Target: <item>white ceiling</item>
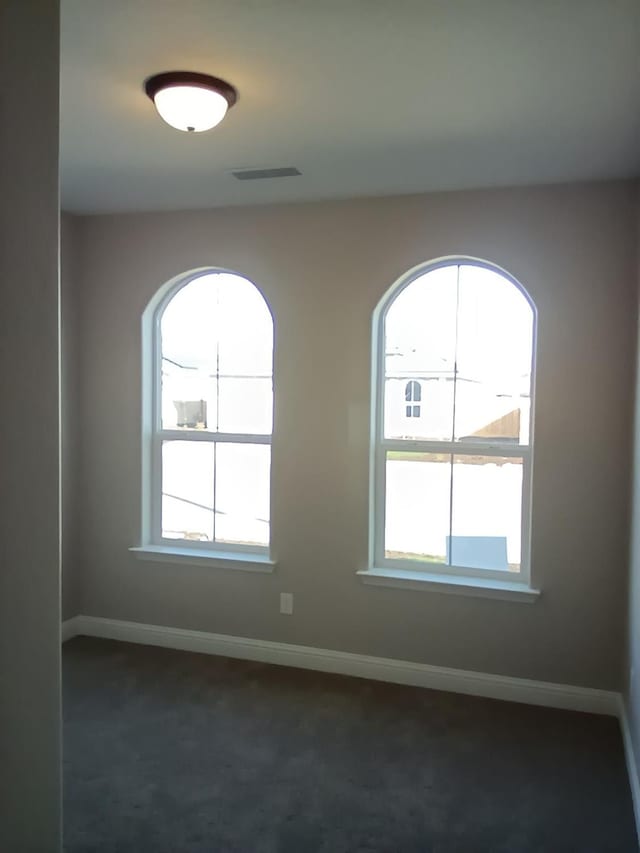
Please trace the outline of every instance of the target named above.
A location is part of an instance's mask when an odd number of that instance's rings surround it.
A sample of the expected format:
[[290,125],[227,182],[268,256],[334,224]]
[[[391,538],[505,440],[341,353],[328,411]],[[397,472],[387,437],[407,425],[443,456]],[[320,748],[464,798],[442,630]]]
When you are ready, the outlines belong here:
[[[640,0],[62,0],[61,158],[63,207],[78,212],[161,210],[617,177],[640,175]],[[164,125],[141,88],[149,74],[173,69],[201,71],[225,78],[239,89],[239,101],[219,127],[205,134],[186,135]],[[301,176],[242,183],[228,173],[234,168],[292,166],[300,168]]]

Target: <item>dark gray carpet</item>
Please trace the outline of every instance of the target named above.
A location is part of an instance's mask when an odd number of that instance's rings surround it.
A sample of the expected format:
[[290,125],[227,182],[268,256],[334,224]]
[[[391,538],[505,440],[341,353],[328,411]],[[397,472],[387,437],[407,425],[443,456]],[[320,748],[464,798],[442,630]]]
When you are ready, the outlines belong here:
[[386,853],[593,853],[637,850],[632,809],[618,724],[614,719],[499,702],[292,669],[78,637],[64,645],[65,850],[70,853]]

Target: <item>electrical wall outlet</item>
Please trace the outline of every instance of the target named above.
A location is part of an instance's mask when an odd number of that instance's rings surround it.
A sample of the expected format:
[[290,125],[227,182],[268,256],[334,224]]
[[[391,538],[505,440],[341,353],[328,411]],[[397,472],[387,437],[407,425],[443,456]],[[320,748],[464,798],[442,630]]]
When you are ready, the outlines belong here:
[[280,593],[280,613],[282,614],[291,615],[293,612],[293,593]]

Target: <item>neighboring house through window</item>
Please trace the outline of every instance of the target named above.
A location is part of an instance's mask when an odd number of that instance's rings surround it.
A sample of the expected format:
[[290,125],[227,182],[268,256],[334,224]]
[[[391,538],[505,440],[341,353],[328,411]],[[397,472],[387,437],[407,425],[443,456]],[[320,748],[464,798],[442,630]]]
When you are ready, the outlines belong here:
[[254,284],[235,273],[206,269],[184,277],[160,290],[145,314],[145,448],[143,545],[172,546],[227,553],[268,553],[270,538],[270,473],[273,400],[273,321],[265,300]]
[[[529,532],[532,444],[532,403],[536,311],[526,292],[508,273],[487,263],[464,259],[439,261],[410,272],[387,293],[374,315],[374,433],[371,567],[526,581],[529,576]],[[405,408],[400,418],[399,397],[404,392]],[[421,402],[427,394],[428,408]]]
[[405,408],[406,418],[416,418],[420,417],[421,411],[421,405],[414,405],[421,403],[421,387],[420,383],[414,380],[410,380],[405,387],[405,400],[407,404]]

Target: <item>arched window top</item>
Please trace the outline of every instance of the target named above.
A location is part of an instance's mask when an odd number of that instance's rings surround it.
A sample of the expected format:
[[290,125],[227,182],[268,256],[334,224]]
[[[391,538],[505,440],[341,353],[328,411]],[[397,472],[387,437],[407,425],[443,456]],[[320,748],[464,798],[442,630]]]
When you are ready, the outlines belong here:
[[498,578],[509,572],[514,580],[528,580],[533,380],[536,314],[533,302],[521,284],[499,267],[472,258],[446,258],[412,269],[388,290],[374,312],[373,482],[371,565],[389,569],[417,568],[417,563],[432,564],[434,572]]
[[272,374],[273,326],[270,310],[262,294],[252,282],[236,273],[212,270],[180,280],[168,289],[157,306],[155,311],[161,334],[162,358],[196,369],[215,368],[215,372],[238,374],[249,373]]
[[240,302],[244,295],[256,303],[260,302],[272,320],[271,309],[260,288],[251,280],[236,271],[220,267],[204,267],[183,272],[163,284],[154,294],[148,304],[144,315],[146,319],[151,315],[157,318],[161,316],[165,309],[181,291],[188,288],[197,283],[201,286],[205,285],[206,289],[213,294],[216,289],[236,290]]
[[[476,274],[476,282],[486,282],[492,279],[496,284],[499,280],[504,286],[511,286],[513,298],[518,296],[527,303],[535,323],[536,315],[536,308],[535,303],[525,287],[510,273],[502,267],[485,260],[468,256],[450,256],[437,259],[420,264],[405,273],[389,287],[376,307],[374,314],[374,319],[381,320],[391,306],[405,290],[426,276],[433,276],[440,271],[449,271],[464,267],[468,275]],[[436,281],[435,276],[431,281]]]
[[199,427],[219,432],[267,434],[271,432],[271,406],[265,403],[271,392],[273,352],[273,327],[271,314],[262,294],[253,283],[234,273],[222,271],[204,273],[177,284],[168,292],[157,308],[157,324],[162,363],[162,426],[170,428],[184,426],[176,420],[175,396],[197,400],[203,399],[207,412],[206,425]]
[[[421,397],[432,389],[433,399],[427,410],[411,424],[394,416],[399,407],[384,405],[384,437],[441,440],[460,440],[495,422],[499,437],[525,443],[529,441],[529,399],[531,395],[535,325],[535,308],[524,288],[503,270],[480,261],[461,258],[438,261],[412,270],[389,290],[376,310],[378,355],[378,372],[389,380],[403,381],[406,402],[410,382],[419,383]],[[520,398],[527,400],[525,411],[520,411]],[[510,400],[519,411],[510,414]]]

